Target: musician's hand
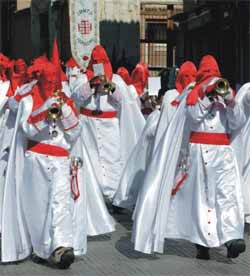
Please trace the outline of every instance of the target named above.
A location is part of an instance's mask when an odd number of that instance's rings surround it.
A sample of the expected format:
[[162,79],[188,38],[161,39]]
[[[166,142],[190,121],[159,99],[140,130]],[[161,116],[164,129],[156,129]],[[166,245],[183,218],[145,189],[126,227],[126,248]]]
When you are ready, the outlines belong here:
[[68,104],[64,103],[61,108],[62,114],[63,117],[66,118],[71,114],[72,110],[70,106]]
[[233,90],[230,88],[228,92],[229,93],[227,93],[223,95],[222,96],[224,100],[229,101],[233,100],[234,96],[233,94]]

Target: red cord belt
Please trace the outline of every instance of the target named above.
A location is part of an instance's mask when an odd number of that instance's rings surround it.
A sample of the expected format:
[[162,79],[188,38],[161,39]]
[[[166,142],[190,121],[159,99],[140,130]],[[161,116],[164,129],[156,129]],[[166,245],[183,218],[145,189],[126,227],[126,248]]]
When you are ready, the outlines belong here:
[[117,117],[117,112],[115,111],[109,111],[93,110],[87,109],[82,107],[81,109],[80,107],[80,114],[90,117],[99,118],[113,118]]
[[190,143],[204,144],[215,145],[230,145],[230,139],[229,134],[225,133],[215,133],[197,132],[191,132],[190,139]]

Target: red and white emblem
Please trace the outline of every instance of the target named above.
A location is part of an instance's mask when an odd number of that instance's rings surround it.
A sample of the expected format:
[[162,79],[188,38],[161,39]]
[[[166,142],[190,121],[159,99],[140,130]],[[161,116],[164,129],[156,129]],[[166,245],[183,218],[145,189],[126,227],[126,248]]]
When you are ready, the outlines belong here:
[[78,25],[78,32],[82,35],[86,35],[90,34],[90,33],[92,30],[92,23],[88,20],[81,20],[81,21]]

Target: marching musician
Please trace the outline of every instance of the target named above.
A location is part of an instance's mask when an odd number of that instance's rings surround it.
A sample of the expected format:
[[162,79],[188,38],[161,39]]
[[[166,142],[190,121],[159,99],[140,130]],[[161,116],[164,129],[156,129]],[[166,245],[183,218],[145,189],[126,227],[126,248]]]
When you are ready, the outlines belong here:
[[[234,94],[227,81],[222,79],[216,60],[210,55],[202,57],[196,79],[196,85],[188,95],[181,102],[168,128],[165,132],[156,150],[146,175],[143,187],[139,194],[136,209],[134,214],[133,237],[135,244],[135,249],[146,253],[163,252],[165,238],[182,239],[190,241],[196,244],[198,259],[210,259],[209,248],[225,244],[227,248],[227,257],[235,258],[245,251],[243,202],[241,190],[241,179],[235,153],[232,147],[230,137],[245,123],[245,116],[241,106],[234,100]],[[182,167],[184,172],[182,181],[176,182],[176,174]],[[183,155],[183,159],[179,159],[185,146],[187,155]],[[157,165],[157,173],[154,171]],[[150,215],[147,210],[151,210]]]
[[[56,267],[64,269],[68,268],[74,261],[73,234],[73,212],[74,194],[71,185],[69,150],[80,133],[80,125],[74,103],[63,93],[61,83],[59,68],[47,60],[41,58],[29,68],[29,74],[33,74],[39,82],[32,88],[32,93],[21,100],[18,111],[14,137],[12,143],[6,177],[6,188],[3,207],[2,256],[2,262],[16,261],[24,259],[30,255],[32,251],[38,259],[48,261]],[[14,213],[9,210],[16,210]]]
[[[148,116],[145,127],[139,140],[131,155],[123,172],[119,187],[114,199],[114,205],[131,209],[135,206],[139,189],[142,187],[146,171],[152,157],[155,141],[156,131],[158,136],[161,136],[162,134],[167,128],[178,106],[174,101],[176,99],[181,95],[185,88],[195,80],[197,70],[195,66],[192,62],[188,61],[183,63],[178,73],[175,85],[176,85],[176,89],[172,89],[165,92],[165,94],[159,92],[155,104],[155,110]],[[156,137],[158,141],[160,138]]]
[[111,201],[117,189],[120,179],[122,170],[126,163],[127,159],[136,143],[143,128],[145,122],[135,101],[129,101],[129,94],[127,86],[120,76],[113,74],[112,67],[106,52],[102,46],[98,45],[92,50],[91,59],[87,68],[86,74],[82,74],[74,83],[73,93],[75,100],[80,106],[80,119],[82,123],[82,138],[85,144],[95,171],[98,181],[104,195]]

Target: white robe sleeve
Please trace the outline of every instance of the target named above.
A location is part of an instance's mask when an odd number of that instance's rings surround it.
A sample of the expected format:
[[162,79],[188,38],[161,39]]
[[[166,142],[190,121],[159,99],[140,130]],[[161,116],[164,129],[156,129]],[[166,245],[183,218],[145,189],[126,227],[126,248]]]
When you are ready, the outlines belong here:
[[38,122],[33,124],[28,121],[29,120],[22,122],[22,124],[21,125],[23,130],[27,137],[31,137],[30,138],[36,135],[42,130],[49,125],[47,120],[45,119],[42,120]]
[[246,118],[244,111],[242,107],[239,103],[235,102],[234,105],[231,105],[227,107],[227,116],[229,127],[231,130],[235,130],[241,127],[245,124]]
[[210,111],[213,105],[213,101],[212,103],[207,97],[202,98],[204,99],[199,99],[195,106],[191,105],[187,107],[187,114],[192,121],[196,123],[197,123],[201,122],[204,118]]
[[83,105],[92,97],[93,93],[89,83],[86,76],[84,75],[80,75],[75,81],[73,86],[72,87],[72,96],[75,101]]
[[116,85],[116,88],[114,92],[113,93],[109,93],[108,98],[108,100],[113,106],[117,108],[117,109],[121,107],[122,95],[121,89],[120,89],[118,85]]
[[75,142],[79,136],[80,134],[81,129],[81,125],[78,117],[72,109],[70,105],[66,104],[64,104],[62,108],[62,117],[61,122],[63,126],[65,135],[67,140],[71,143]]

